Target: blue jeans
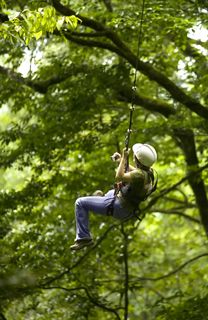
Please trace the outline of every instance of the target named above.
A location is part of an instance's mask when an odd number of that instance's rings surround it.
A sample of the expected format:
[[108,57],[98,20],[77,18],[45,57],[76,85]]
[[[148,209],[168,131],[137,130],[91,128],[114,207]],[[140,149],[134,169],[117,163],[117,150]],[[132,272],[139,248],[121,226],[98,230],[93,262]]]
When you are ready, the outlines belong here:
[[[93,212],[98,214],[107,215],[107,211],[109,206],[114,198],[114,190],[110,190],[103,196],[90,196],[78,198],[75,203],[76,230],[76,240],[83,239],[87,239],[92,237],[89,230],[89,211],[93,211]],[[126,209],[121,206],[120,200],[116,197],[114,204],[114,208],[113,217],[117,219],[124,219],[129,218],[134,215]]]

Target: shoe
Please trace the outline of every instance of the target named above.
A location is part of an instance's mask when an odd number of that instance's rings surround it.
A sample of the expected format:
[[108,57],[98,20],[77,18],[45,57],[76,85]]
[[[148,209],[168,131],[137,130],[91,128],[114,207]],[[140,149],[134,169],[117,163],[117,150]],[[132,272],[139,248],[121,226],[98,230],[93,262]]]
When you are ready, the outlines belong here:
[[87,247],[93,245],[94,243],[92,239],[78,239],[80,240],[76,240],[73,245],[70,246],[70,249],[73,250],[79,250],[85,247]]
[[96,190],[93,194],[93,196],[101,196],[102,197],[104,195],[102,191],[100,190]]

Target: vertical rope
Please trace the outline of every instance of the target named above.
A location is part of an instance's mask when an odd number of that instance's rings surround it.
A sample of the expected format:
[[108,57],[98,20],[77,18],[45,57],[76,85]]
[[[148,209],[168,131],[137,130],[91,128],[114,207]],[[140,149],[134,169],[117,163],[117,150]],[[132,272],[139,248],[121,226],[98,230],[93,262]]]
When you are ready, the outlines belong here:
[[132,94],[131,107],[132,108],[134,109],[134,105],[136,93],[137,75],[139,59],[140,59],[140,50],[142,42],[142,36],[143,22],[144,16],[145,0],[143,0],[142,5],[141,17],[140,22],[138,37],[138,42],[137,51],[136,58],[137,56],[134,78],[132,90]]
[[[142,36],[143,20],[144,16],[145,0],[142,1],[142,6],[140,23],[138,37],[138,42],[137,51],[136,58],[137,56],[133,83],[132,90],[132,94],[130,111],[129,118],[129,126],[126,134],[125,143],[125,147],[127,151],[129,149],[129,145],[132,125],[133,123],[133,113],[135,109],[134,105],[135,101],[136,91],[137,77],[138,65],[140,57],[140,50],[142,42]],[[125,172],[128,171],[129,162],[127,158],[126,168],[125,166]]]

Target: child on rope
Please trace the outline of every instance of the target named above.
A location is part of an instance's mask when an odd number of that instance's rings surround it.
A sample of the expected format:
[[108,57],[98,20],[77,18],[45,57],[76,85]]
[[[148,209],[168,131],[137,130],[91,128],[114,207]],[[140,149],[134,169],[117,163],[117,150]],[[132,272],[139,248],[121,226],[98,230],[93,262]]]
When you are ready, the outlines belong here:
[[128,172],[125,172],[125,165],[129,155],[130,149],[128,150],[124,149],[121,156],[117,151],[112,157],[119,163],[116,173],[117,190],[109,190],[103,197],[100,191],[97,195],[78,198],[75,204],[76,232],[76,236],[74,244],[69,247],[73,250],[78,250],[93,244],[93,241],[89,229],[89,211],[93,211],[95,213],[112,216],[117,219],[127,219],[135,216],[135,211],[138,207],[140,202],[142,201],[151,193],[156,189],[156,183],[154,186],[154,177],[153,170],[151,167],[157,159],[157,154],[154,148],[147,144],[136,143],[133,147],[133,158],[135,166],[128,165]]

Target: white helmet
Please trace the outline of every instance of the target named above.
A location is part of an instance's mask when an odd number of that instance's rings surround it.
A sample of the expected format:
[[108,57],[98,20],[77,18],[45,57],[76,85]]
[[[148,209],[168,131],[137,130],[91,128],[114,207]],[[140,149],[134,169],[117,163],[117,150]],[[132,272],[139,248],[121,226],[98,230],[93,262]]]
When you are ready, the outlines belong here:
[[155,148],[148,144],[136,143],[138,144],[133,145],[133,147],[132,147],[134,155],[135,155],[139,162],[145,166],[150,167],[156,162],[157,158],[157,154]]

